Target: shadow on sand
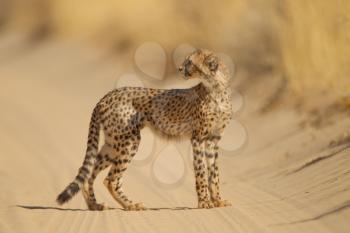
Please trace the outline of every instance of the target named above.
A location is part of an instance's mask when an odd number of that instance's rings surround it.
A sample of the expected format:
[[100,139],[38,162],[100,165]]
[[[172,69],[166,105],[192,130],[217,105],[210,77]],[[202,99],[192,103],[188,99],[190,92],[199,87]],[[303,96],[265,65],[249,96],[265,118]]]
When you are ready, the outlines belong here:
[[[15,207],[32,210],[49,210],[68,211],[92,211],[88,209],[83,209],[75,208],[77,209],[69,208],[65,208],[46,206],[39,206],[21,205],[16,205]],[[194,210],[199,209],[201,208],[183,207],[175,207],[169,208],[165,207],[161,207],[159,208],[148,208],[145,210],[143,211],[153,211],[170,210],[174,211],[187,210]],[[103,211],[116,210],[126,211],[124,209],[120,208],[109,208],[109,207]]]

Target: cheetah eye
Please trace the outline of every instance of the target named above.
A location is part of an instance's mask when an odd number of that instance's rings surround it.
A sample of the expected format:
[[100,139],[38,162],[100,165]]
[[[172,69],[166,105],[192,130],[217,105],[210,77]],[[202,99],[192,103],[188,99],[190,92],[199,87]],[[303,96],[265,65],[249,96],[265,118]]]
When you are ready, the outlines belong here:
[[216,71],[218,67],[218,61],[216,57],[209,57],[205,62],[208,67],[210,70],[211,71]]

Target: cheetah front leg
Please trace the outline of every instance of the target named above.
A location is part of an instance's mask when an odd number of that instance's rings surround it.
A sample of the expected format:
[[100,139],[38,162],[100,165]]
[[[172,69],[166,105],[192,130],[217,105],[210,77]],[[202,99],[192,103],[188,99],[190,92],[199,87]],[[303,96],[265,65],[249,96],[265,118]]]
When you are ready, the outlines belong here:
[[193,161],[194,169],[196,184],[196,188],[198,199],[198,208],[213,208],[214,206],[212,202],[211,201],[208,189],[208,184],[207,169],[205,157],[205,143],[195,139],[192,139],[193,155],[194,156]]
[[208,170],[209,184],[209,190],[211,198],[212,201],[215,207],[220,207],[231,206],[230,202],[226,200],[223,200],[220,195],[219,182],[219,178],[218,157],[218,153],[219,149],[218,144],[218,139],[211,139],[206,142],[206,158]]

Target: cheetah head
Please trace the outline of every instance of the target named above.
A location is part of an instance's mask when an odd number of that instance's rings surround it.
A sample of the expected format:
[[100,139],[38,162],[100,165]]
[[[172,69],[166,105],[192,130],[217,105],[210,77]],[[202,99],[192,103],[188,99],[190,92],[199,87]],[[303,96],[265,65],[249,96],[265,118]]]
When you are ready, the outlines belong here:
[[223,85],[227,85],[229,78],[228,72],[226,67],[214,53],[208,50],[202,49],[198,49],[187,56],[182,64],[179,68],[180,72],[185,79],[199,78],[206,86],[210,87],[218,85],[218,84]]

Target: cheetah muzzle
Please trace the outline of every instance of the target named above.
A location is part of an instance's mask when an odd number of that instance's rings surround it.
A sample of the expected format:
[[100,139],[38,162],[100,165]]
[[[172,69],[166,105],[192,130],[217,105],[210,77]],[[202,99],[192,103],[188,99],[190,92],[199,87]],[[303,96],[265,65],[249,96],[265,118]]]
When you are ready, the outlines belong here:
[[[221,198],[219,188],[218,153],[219,149],[218,144],[224,129],[232,117],[231,95],[229,86],[230,76],[226,67],[215,54],[207,50],[197,50],[186,57],[179,70],[185,79],[198,78],[201,82],[197,85],[188,89],[156,89],[137,87],[126,87],[115,89],[103,97],[94,108],[90,122],[86,155],[77,175],[74,179],[57,198],[58,204],[63,204],[69,201],[81,189],[89,210],[104,210],[105,206],[96,202],[93,187],[94,180],[101,171],[110,166],[109,173],[103,182],[114,199],[126,210],[146,210],[142,203],[133,203],[124,193],[122,187],[123,174],[137,152],[141,140],[140,131],[147,124],[154,130],[164,136],[169,138],[188,137],[191,141],[194,157],[193,161],[199,208],[208,208],[230,206],[229,202]],[[100,151],[98,151],[100,128],[102,127],[105,137],[105,141]]]

